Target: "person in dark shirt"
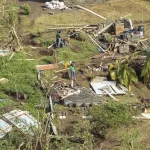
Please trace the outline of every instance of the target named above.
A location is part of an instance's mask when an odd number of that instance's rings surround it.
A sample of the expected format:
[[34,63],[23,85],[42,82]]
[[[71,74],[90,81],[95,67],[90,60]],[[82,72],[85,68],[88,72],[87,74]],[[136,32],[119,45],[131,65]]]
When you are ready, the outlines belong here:
[[61,31],[57,31],[56,36],[56,47],[58,47],[59,49],[61,42]]

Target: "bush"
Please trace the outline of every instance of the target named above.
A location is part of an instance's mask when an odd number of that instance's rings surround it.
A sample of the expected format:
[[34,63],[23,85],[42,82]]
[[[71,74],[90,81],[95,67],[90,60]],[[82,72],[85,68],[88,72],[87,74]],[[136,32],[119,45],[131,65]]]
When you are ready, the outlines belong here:
[[55,41],[51,40],[53,41],[45,40],[40,40],[40,46],[45,47],[47,47],[53,44],[54,44]]
[[102,106],[95,106],[90,109],[90,115],[94,117],[91,119],[92,127],[93,125],[93,130],[94,134],[95,134],[104,138],[108,128],[114,128],[118,127],[122,125],[129,125],[134,122],[133,121],[132,119],[133,113],[135,116],[135,112],[131,111],[130,110],[129,106],[128,106],[124,104],[120,104],[115,102],[111,102]]
[[25,15],[29,15],[31,11],[30,6],[28,4],[24,4],[22,7],[23,10]]

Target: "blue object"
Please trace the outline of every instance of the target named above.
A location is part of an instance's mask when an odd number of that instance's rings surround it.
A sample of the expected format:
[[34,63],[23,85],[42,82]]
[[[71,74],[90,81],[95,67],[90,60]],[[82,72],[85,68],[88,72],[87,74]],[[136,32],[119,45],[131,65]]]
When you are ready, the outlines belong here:
[[102,48],[98,48],[99,53],[103,53],[103,52]]

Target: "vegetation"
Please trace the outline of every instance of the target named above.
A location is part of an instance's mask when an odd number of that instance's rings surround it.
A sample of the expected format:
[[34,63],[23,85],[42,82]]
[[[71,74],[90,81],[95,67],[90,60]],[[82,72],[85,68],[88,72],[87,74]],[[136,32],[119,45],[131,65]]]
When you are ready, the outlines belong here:
[[[24,49],[19,52],[15,52],[11,60],[10,58],[12,54],[0,58],[1,65],[0,66],[0,78],[4,78],[8,79],[8,82],[4,84],[0,84],[0,99],[4,99],[6,101],[0,102],[0,114],[7,112],[14,109],[20,109],[30,111],[32,115],[34,115],[41,124],[40,128],[37,132],[34,137],[23,134],[15,130],[0,140],[0,149],[6,149],[11,150],[18,149],[32,149],[49,150],[47,149],[74,150],[78,149],[81,150],[93,150],[97,138],[101,144],[101,142],[107,138],[107,133],[111,130],[116,130],[122,126],[121,132],[125,129],[130,131],[126,133],[123,133],[119,140],[121,148],[119,149],[130,150],[142,150],[143,146],[141,143],[140,134],[135,128],[135,131],[130,133],[131,125],[135,124],[132,116],[136,115],[136,112],[128,105],[122,104],[110,101],[103,105],[89,108],[89,114],[86,120],[81,119],[77,122],[72,122],[72,127],[68,126],[68,129],[71,133],[70,137],[74,136],[76,137],[80,137],[81,141],[77,140],[74,142],[70,141],[66,132],[59,136],[53,138],[48,134],[52,132],[49,127],[50,121],[49,115],[45,113],[47,111],[45,107],[43,110],[38,110],[35,106],[40,104],[47,105],[47,95],[51,88],[51,78],[54,76],[53,71],[48,71],[42,76],[47,82],[45,91],[42,89],[40,83],[37,79],[37,71],[35,67],[36,65],[48,63],[53,63],[53,57],[41,55],[38,50],[32,50],[24,45]],[[7,40],[1,43],[7,43],[6,45],[11,43],[21,49],[22,45],[20,37],[17,35],[18,23],[18,18],[21,16],[23,23],[24,34],[28,34],[28,32],[38,31],[40,35],[37,39],[39,40],[40,46],[47,47],[54,43],[53,41],[55,33],[47,33],[48,37],[43,31],[53,22],[55,24],[84,24],[98,23],[101,21],[97,17],[89,15],[85,12],[80,11],[74,12],[65,12],[57,13],[53,16],[49,16],[48,14],[43,14],[32,20],[28,16],[22,15],[18,16],[18,8],[13,2],[11,5],[7,5],[5,13],[1,17],[1,23],[2,28],[1,33],[7,37],[10,33],[11,41]],[[91,56],[98,53],[97,47],[90,42],[86,36],[81,34],[82,41],[79,41],[71,39],[70,45],[56,50],[58,61],[73,61],[81,63],[88,61]],[[100,9],[104,16],[111,20],[125,15],[124,12],[128,12],[133,11],[132,5],[136,9],[131,18],[141,18],[141,10],[144,6],[145,13],[149,14],[146,1],[143,5],[142,1],[134,3],[132,0],[127,3],[122,1],[113,4],[107,3],[103,5],[106,7],[100,6],[92,6],[91,9],[99,13]],[[129,66],[128,61],[115,64],[114,69],[115,74],[118,81],[130,89],[131,83],[138,81],[135,71]],[[150,55],[148,50],[140,54],[141,55],[147,56],[141,75],[144,79],[145,85],[150,81]],[[30,15],[31,10],[28,4],[24,4],[23,9],[25,15]],[[56,114],[54,114],[56,126],[62,126],[61,122]],[[111,37],[108,34],[107,41],[112,41]],[[30,58],[36,59],[33,61],[26,60]],[[110,17],[110,11],[114,7]],[[144,17],[149,19],[149,15]],[[128,97],[122,97],[125,99]],[[22,143],[22,147],[20,147]]]
[[144,77],[144,83],[147,84],[150,80],[150,51],[148,48],[147,50],[140,52],[136,53],[139,55],[145,56],[146,58],[146,62],[145,60],[144,66],[142,70],[141,77]]
[[124,133],[119,137],[122,139],[121,144],[122,150],[128,150],[126,149],[131,150],[144,150],[145,148],[143,144],[141,144],[141,142],[140,135],[138,131],[135,130],[133,131],[129,133],[129,132]]
[[133,82],[137,82],[138,80],[136,73],[129,65],[129,61],[128,59],[126,60],[125,61],[121,63],[117,62],[113,65],[111,64],[109,68],[110,70],[110,75],[113,80],[117,80],[116,79],[120,82],[119,83],[125,86],[130,90],[131,90],[131,85]]
[[135,72],[130,66],[129,68],[129,64],[125,62],[123,63],[121,63],[118,67],[116,73],[118,79],[121,84],[125,86],[130,90],[131,90],[131,85],[133,82],[137,82],[138,80]]
[[30,6],[28,4],[24,4],[21,8],[23,9],[24,13],[24,15],[29,15],[31,11]]
[[126,105],[117,103],[116,102],[108,101],[110,102],[102,106],[95,106],[90,109],[90,111],[89,116],[90,114],[93,118],[91,119],[92,129],[94,133],[94,135],[96,135],[104,138],[106,134],[108,129],[111,128],[119,128],[121,126],[128,126],[133,123],[132,117],[135,112],[134,111],[130,111],[130,107]]

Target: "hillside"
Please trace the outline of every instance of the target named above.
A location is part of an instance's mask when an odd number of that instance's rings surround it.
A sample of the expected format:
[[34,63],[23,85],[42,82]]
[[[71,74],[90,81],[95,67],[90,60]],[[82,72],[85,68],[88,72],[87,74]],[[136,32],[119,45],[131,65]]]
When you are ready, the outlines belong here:
[[[0,40],[1,48],[0,54],[5,53],[0,58],[1,63],[0,68],[0,117],[13,127],[12,132],[7,132],[8,129],[3,130],[0,123],[0,130],[5,136],[0,139],[0,150],[16,150],[29,149],[42,150],[47,149],[58,150],[111,150],[150,150],[150,144],[149,128],[150,120],[140,115],[146,107],[149,111],[150,83],[150,78],[149,74],[150,70],[150,55],[148,50],[150,45],[150,41],[149,37],[150,31],[150,2],[145,0],[115,0],[98,2],[93,0],[88,3],[79,1],[75,2],[65,1],[66,5],[73,9],[63,10],[53,10],[43,7],[45,1],[33,0],[17,0],[13,6],[8,3],[1,3],[0,9],[5,11],[1,11],[1,19],[0,28],[1,36]],[[34,126],[28,127],[28,131],[32,130],[33,134],[25,133],[6,118],[2,115],[14,110],[18,110],[27,111],[36,118],[39,127],[37,131],[33,132]],[[134,29],[138,32],[133,33],[128,29],[129,34],[134,35],[140,35],[140,31],[137,31],[139,26],[144,26],[144,37],[139,36],[137,40],[124,39],[120,39],[121,31],[118,36],[113,26],[120,21],[132,20]],[[97,90],[102,92],[101,96],[97,94],[91,83],[104,82],[104,83],[111,82],[111,85],[107,85],[101,88],[98,84]],[[105,20],[76,6],[78,4],[106,18]],[[59,29],[61,32],[61,38],[66,41],[59,47],[56,43]],[[120,53],[119,46],[125,46],[129,47],[129,52],[125,53]],[[75,78],[71,77],[70,65],[71,60],[76,73]],[[113,24],[109,31],[101,32],[104,28]],[[120,94],[116,94],[121,88],[113,89],[115,83],[116,87],[123,86]],[[111,72],[115,72],[116,77],[112,82]],[[105,42],[100,42],[104,34]],[[111,89],[113,91],[110,95],[107,90]],[[29,11],[29,15],[25,15],[25,11]],[[16,124],[18,120],[20,116],[16,116]],[[127,30],[124,26],[123,31]],[[69,42],[66,40],[69,36]],[[112,65],[112,69],[108,68]],[[23,122],[28,126],[27,122]],[[95,35],[100,32],[98,36]]]

